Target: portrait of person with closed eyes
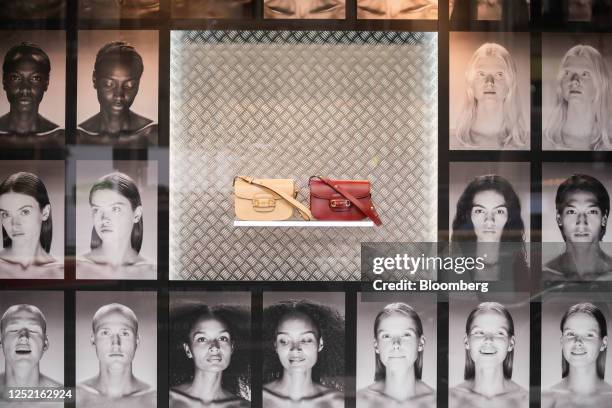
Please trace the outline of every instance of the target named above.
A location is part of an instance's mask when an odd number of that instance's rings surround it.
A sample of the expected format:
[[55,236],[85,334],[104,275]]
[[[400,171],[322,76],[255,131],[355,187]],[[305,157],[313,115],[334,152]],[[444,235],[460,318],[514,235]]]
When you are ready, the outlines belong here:
[[345,4],[345,0],[264,0],[264,18],[269,19],[346,19]]
[[517,345],[514,330],[514,322],[511,314],[502,304],[495,302],[483,302],[471,311],[466,321],[464,341],[465,355],[464,382],[449,390],[449,408],[478,407],[515,408],[529,407],[528,391],[512,380],[514,352]]
[[11,148],[61,148],[64,144],[64,130],[54,123],[39,113],[40,105],[48,88],[51,69],[50,57],[38,45],[28,42],[24,42],[13,47],[6,53],[2,67],[3,73],[2,82],[10,107],[9,112],[0,117],[0,146]]
[[343,376],[344,320],[334,309],[314,302],[300,300],[279,302],[264,308],[264,369],[263,406],[270,408],[277,408],[297,406],[308,408],[340,408],[344,406],[343,386],[335,378]]
[[438,19],[438,0],[358,0],[357,5],[357,18],[360,19]]
[[141,77],[145,68],[142,57],[132,45],[122,41],[113,41],[103,46],[97,53],[92,78],[93,86],[96,91],[99,108],[99,112],[78,125],[77,142],[83,144],[99,144],[119,146],[131,148],[144,147],[157,144],[158,132],[158,126],[153,120],[140,115],[130,109],[138,94]]
[[76,267],[77,279],[156,279],[157,273],[155,264],[140,255],[144,233],[143,203],[137,186],[133,179],[124,173],[114,172],[100,178],[90,189],[89,202],[93,224],[91,234],[90,251],[77,258]]
[[561,381],[542,393],[542,408],[595,408],[612,406],[612,385],[605,381],[605,374],[608,342],[606,318],[602,311],[592,303],[579,303],[569,307],[562,317],[560,322],[561,368]]
[[607,224],[610,211],[610,200],[608,192],[603,184],[597,179],[585,174],[574,174],[562,182],[559,186],[555,197],[556,217],[556,222],[565,243],[565,249],[563,253],[546,263],[542,271],[544,280],[557,281],[565,281],[612,280],[612,257],[602,249],[601,242],[606,233]]
[[172,339],[175,348],[170,357],[171,386],[169,399],[171,408],[212,406],[220,408],[242,408],[250,406],[250,402],[240,395],[250,388],[250,367],[247,350],[250,315],[244,307],[228,305],[217,305],[213,307],[200,304],[185,306],[171,312],[172,320]]
[[611,97],[610,74],[604,59],[599,51],[592,46],[579,44],[574,46],[565,53],[558,70],[554,106],[544,126],[543,137],[548,146],[543,147],[547,150],[612,150],[612,136],[610,132],[610,107]]

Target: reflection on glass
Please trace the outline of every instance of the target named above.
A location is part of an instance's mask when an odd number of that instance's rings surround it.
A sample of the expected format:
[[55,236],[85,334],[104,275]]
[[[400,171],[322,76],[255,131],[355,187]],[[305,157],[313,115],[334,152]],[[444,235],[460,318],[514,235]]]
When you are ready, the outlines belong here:
[[438,15],[438,0],[358,0],[357,5],[357,15],[358,19],[437,19]]
[[372,408],[398,404],[412,405],[424,408],[436,406],[436,391],[420,379],[423,368],[423,355],[426,342],[420,317],[412,307],[404,303],[392,303],[384,307],[377,315],[374,322],[374,340],[376,369],[374,377],[375,382],[357,393],[357,408]]
[[269,19],[345,19],[345,0],[264,0],[264,18]]

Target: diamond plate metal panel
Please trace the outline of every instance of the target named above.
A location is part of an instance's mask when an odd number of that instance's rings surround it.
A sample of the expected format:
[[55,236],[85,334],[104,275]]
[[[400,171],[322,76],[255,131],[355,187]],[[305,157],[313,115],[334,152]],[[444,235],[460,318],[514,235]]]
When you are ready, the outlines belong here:
[[[359,280],[360,242],[435,241],[437,237],[437,33],[257,31],[174,31],[171,40],[171,108],[170,279],[209,280]],[[317,173],[334,178],[369,179],[373,184],[373,198],[385,226],[373,228],[234,228],[232,181],[237,174],[266,178],[294,178],[300,187],[299,199],[308,203],[308,177]]]

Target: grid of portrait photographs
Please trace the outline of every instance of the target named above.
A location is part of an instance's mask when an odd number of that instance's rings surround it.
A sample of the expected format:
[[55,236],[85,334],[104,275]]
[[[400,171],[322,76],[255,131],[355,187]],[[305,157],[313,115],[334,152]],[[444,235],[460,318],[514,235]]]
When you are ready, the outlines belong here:
[[[0,52],[4,95],[0,95],[0,406],[15,407],[431,407],[612,407],[612,358],[607,359],[607,322],[612,322],[612,234],[608,231],[612,177],[612,0],[0,0]],[[235,223],[232,179],[242,171],[258,171],[251,176],[298,179],[299,198],[307,191],[309,159],[330,177],[369,180],[383,227],[240,226]],[[451,253],[486,257],[482,269],[457,275],[437,270],[433,282],[485,282],[487,291],[371,291],[360,280],[360,243],[439,242]],[[20,389],[71,390],[66,399],[18,400],[13,393]]]

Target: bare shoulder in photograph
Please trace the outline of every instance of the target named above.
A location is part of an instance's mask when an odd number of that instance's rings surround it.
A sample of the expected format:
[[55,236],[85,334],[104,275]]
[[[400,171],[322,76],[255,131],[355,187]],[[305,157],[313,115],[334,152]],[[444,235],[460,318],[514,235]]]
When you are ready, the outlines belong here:
[[436,393],[433,388],[421,380],[423,367],[423,356],[426,343],[421,319],[417,313],[410,305],[403,303],[393,303],[385,306],[377,315],[374,321],[373,330],[375,353],[375,364],[374,383],[362,389],[357,392],[357,408],[375,408],[399,404],[424,408],[436,408]]
[[2,67],[3,73],[3,86],[10,107],[8,113],[0,115],[0,146],[7,148],[62,148],[64,144],[65,132],[59,125],[42,116],[39,112],[39,107],[48,88],[51,63],[48,55],[40,47],[32,43],[24,42],[9,49],[4,58]]
[[99,144],[130,147],[145,147],[157,144],[158,132],[158,126],[153,120],[140,115],[130,109],[139,91],[140,81],[144,68],[143,60],[136,48],[122,41],[114,41],[103,46],[97,53],[92,78],[93,86],[96,91],[99,104],[99,112],[78,125],[78,144]]
[[544,149],[549,150],[612,150],[612,142],[610,112],[610,75],[604,59],[600,52],[592,46],[586,45],[576,45],[567,51],[562,59],[557,76],[555,100],[551,112],[544,125],[543,133],[544,137]]
[[263,406],[270,408],[279,408],[298,403],[303,407],[340,408],[344,407],[343,384],[337,381],[344,376],[344,320],[335,309],[316,303],[304,300],[279,302],[264,308],[264,341]]
[[19,172],[9,176],[0,183],[0,217],[2,225],[2,231],[3,247],[0,251],[0,278],[21,279],[62,279],[64,275],[64,265],[49,254],[53,235],[52,213],[50,202],[46,187],[40,178],[34,174],[26,172]]
[[[63,386],[40,371],[40,362],[46,352],[51,346],[46,333],[47,321],[42,311],[35,306],[26,304],[18,304],[10,307],[5,311],[0,320],[0,342],[5,362],[4,371],[0,373],[0,406],[24,406],[9,401],[8,388],[28,388],[32,387],[58,388]],[[44,404],[48,406],[63,407],[63,403],[54,405]]]
[[486,150],[509,150],[528,149],[529,139],[529,133],[523,115],[515,61],[506,48],[496,43],[485,43],[477,49],[469,61],[465,76],[466,82],[466,92],[463,98],[462,107],[455,126],[454,139],[450,144],[456,143],[459,149]]
[[524,243],[525,235],[525,228],[521,213],[521,202],[511,183],[503,177],[498,175],[483,175],[475,178],[468,184],[457,201],[455,216],[452,223],[452,229],[451,240],[454,250],[459,250],[463,256],[483,257],[484,269],[470,272],[473,280],[488,280],[519,281],[527,279],[528,267],[526,260],[526,251]]
[[160,0],[79,0],[79,17],[86,19],[145,19],[157,17],[160,9]]
[[469,315],[467,319],[464,341],[465,353],[464,382],[449,390],[449,407],[454,408],[473,407],[482,406],[485,402],[491,406],[502,408],[525,408],[529,406],[529,396],[528,391],[512,380],[514,354],[516,343],[513,318],[507,309],[501,304],[494,302],[485,302],[478,305]]
[[137,185],[128,175],[118,172],[103,176],[90,188],[89,199],[93,224],[91,234],[90,251],[82,255],[76,260],[77,279],[157,279],[156,264],[140,255],[144,233],[143,205]]
[[253,0],[171,0],[172,14],[172,18],[180,18],[191,19],[195,18],[216,19],[242,19],[251,18],[253,13]]
[[264,0],[264,19],[346,19],[346,13],[345,0]]
[[438,19],[438,0],[357,0],[357,18],[360,19]]
[[246,308],[238,306],[222,305],[211,307],[204,305],[191,306],[172,314],[171,351],[171,385],[169,398],[170,408],[209,406],[221,408],[249,408],[251,403],[242,396],[250,386],[249,341],[250,313]]
[[451,1],[452,5],[451,9],[451,21],[458,22],[481,21],[501,21],[505,26],[522,25],[526,25],[529,21],[529,2],[524,0],[455,0]]
[[565,252],[550,261],[543,266],[543,280],[563,281],[604,280],[612,280],[612,257],[603,250],[601,242],[605,235],[610,209],[610,198],[605,186],[598,180],[593,177],[582,174],[575,174],[564,181],[558,187],[555,199],[557,225],[565,242]]
[[562,377],[561,381],[542,394],[542,408],[569,408],[573,407],[594,408],[612,406],[612,385],[604,380],[605,374],[608,340],[606,318],[598,307],[590,303],[580,303],[572,306],[565,312],[560,323],[560,331]]
[[[92,324],[91,344],[95,350],[95,355],[98,361],[99,370],[97,375],[78,384],[76,388],[76,405],[80,408],[92,406],[105,406],[139,408],[148,408],[155,407],[157,403],[156,391],[152,386],[136,378],[132,370],[132,362],[135,356],[140,340],[138,333],[138,318],[130,308],[120,304],[114,303],[103,306],[97,310],[93,317]],[[86,358],[84,355],[78,358]]]
[[11,0],[0,0],[0,10],[3,10],[0,14],[0,19],[9,19],[13,20],[24,19],[59,19],[64,17],[66,4],[66,0],[21,0],[17,1]]

